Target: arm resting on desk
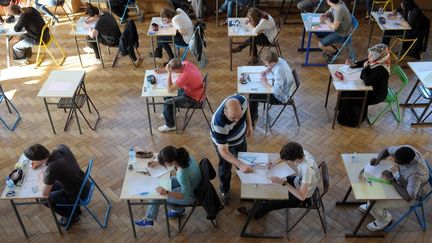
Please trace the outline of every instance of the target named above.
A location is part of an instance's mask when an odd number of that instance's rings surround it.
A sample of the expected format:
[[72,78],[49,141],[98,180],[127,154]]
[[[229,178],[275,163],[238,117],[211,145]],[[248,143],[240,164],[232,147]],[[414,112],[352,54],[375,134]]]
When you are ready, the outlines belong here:
[[391,182],[393,186],[400,196],[407,201],[411,201],[413,198],[409,194],[407,190],[398,183],[399,182],[393,179]]
[[42,189],[42,195],[46,197],[48,197],[50,192],[51,192],[53,185],[48,185],[44,183],[43,182]]

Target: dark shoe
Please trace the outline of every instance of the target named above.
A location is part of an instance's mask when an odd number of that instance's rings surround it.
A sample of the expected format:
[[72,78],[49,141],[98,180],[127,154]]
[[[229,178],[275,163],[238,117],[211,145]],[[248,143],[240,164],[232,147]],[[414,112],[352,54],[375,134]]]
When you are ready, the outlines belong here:
[[229,193],[221,193],[221,198],[224,205],[227,206],[230,200],[230,198]]
[[[157,58],[162,58],[162,49],[160,48],[156,48],[154,51],[154,57]],[[153,57],[153,53],[150,52],[150,57]]]
[[250,211],[251,210],[244,206],[241,207],[237,208],[237,211],[242,214],[245,215],[249,215]]
[[[62,217],[59,222],[60,225],[64,227],[67,225],[67,222],[69,218],[67,217]],[[76,216],[72,218],[71,223],[72,224],[79,222],[80,218],[77,216]]]
[[238,46],[239,47],[236,47],[231,50],[233,54],[234,53],[241,52],[242,49]]

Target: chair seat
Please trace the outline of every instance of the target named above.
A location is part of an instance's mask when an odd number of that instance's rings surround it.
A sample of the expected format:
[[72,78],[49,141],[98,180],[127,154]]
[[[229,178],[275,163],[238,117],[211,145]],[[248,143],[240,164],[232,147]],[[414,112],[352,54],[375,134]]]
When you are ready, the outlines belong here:
[[[61,109],[69,109],[73,107],[73,102],[72,98],[61,98],[57,105],[58,108]],[[75,98],[75,102],[78,108],[82,108],[85,103],[86,99],[87,101],[87,96],[84,94],[78,94]]]

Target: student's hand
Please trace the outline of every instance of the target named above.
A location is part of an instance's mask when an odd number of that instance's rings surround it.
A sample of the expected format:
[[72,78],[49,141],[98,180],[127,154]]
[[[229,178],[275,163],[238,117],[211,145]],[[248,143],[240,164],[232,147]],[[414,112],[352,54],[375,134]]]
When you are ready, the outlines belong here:
[[32,161],[32,163],[31,164],[33,169],[35,169],[43,165],[43,162],[41,161]]
[[267,73],[267,71],[265,70],[261,72],[260,73],[261,78],[262,77],[266,77]]
[[260,78],[261,82],[265,83],[266,81],[267,83],[267,77],[265,76],[261,76]]
[[151,168],[155,167],[160,163],[158,161],[152,160],[154,161],[149,161],[147,166]]
[[379,164],[379,162],[376,158],[372,158],[370,161],[370,165],[373,166],[375,166]]
[[272,181],[272,183],[276,184],[280,184],[282,185],[284,181],[283,178],[278,177],[274,176],[272,176],[268,178]]
[[391,171],[387,170],[386,170],[382,172],[381,177],[387,180],[393,180],[394,176],[393,178],[393,173]]
[[156,188],[156,190],[159,194],[163,196],[163,195],[167,195],[167,193],[168,195],[167,190],[165,190],[162,186],[161,188],[160,186]]
[[409,27],[410,26],[408,22],[405,20],[401,20],[400,22],[401,26],[405,27]]
[[323,13],[321,16],[320,14],[320,22],[323,23],[324,23],[327,18],[327,15],[326,17]]
[[365,67],[369,66],[369,61],[365,61],[363,65],[363,67]]
[[251,173],[253,172],[253,168],[250,166],[246,164],[242,163],[239,167],[240,170],[244,173]]
[[249,137],[252,135],[253,131],[253,129],[252,124],[248,124],[250,125],[247,125],[246,132],[246,136]]
[[356,65],[354,64],[353,64],[351,60],[347,59],[345,62],[345,64],[349,66],[350,67],[352,67]]
[[161,68],[160,69],[156,69],[153,71],[157,74],[161,74],[166,72],[166,70]]

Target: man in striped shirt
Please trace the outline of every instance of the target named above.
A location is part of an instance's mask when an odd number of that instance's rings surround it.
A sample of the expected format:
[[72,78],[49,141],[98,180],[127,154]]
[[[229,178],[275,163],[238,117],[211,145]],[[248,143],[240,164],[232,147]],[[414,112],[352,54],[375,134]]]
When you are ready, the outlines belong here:
[[219,164],[218,168],[220,183],[220,188],[222,200],[226,206],[229,201],[229,194],[231,175],[231,171],[232,165],[234,165],[243,172],[247,173],[252,172],[252,167],[242,162],[237,158],[238,152],[245,152],[247,149],[247,142],[245,136],[249,136],[252,132],[252,126],[250,114],[248,107],[248,103],[245,97],[239,94],[234,94],[234,95],[227,97],[221,104],[213,115],[211,125],[211,137],[216,147],[216,151],[219,159]]

